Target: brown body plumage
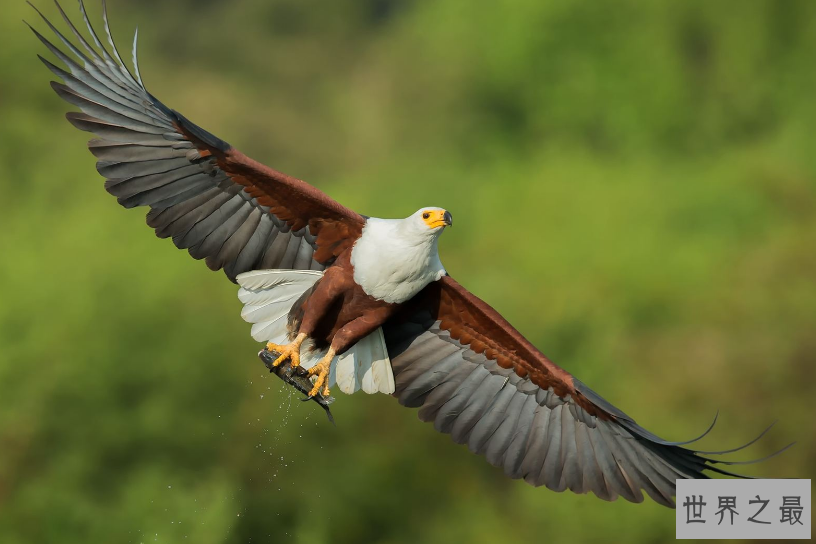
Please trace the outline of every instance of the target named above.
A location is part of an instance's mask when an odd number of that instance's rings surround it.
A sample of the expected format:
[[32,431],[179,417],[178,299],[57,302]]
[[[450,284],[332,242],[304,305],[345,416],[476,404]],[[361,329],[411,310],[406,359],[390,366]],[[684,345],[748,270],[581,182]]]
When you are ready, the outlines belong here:
[[381,326],[399,309],[399,305],[379,300],[366,293],[353,279],[354,270],[350,260],[350,247],[326,271],[323,277],[293,307],[289,315],[289,322],[292,334],[303,333],[313,339],[317,348],[326,348],[333,345],[338,355],[344,353],[349,347]]

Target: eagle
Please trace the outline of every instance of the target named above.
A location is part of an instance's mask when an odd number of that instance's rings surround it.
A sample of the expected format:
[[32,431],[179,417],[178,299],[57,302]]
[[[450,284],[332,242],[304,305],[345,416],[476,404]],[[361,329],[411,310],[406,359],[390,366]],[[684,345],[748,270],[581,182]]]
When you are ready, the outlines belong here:
[[357,391],[394,395],[403,406],[419,408],[418,417],[503,470],[507,476],[556,491],[591,492],[603,500],[644,501],[644,493],[662,505],[673,507],[676,479],[709,477],[706,471],[742,478],[726,466],[741,463],[712,457],[742,449],[759,439],[768,429],[746,445],[726,451],[705,452],[685,447],[708,433],[715,423],[696,439],[677,443],[657,437],[543,354],[492,307],[468,291],[446,272],[439,255],[438,238],[454,222],[449,209],[426,206],[403,219],[368,218],[338,203],[314,186],[261,164],[162,103],[143,84],[136,53],[139,31],[133,39],[132,72],[114,45],[104,2],[102,18],[109,49],[101,42],[80,0],[78,5],[92,45],[56,3],[74,43],[37,11],[70,55],[30,27],[63,67],[39,57],[61,81],[50,84],[59,96],[82,111],[66,114],[76,128],[96,135],[88,144],[108,190],[124,208],[147,207],[146,221],[159,238],[171,238],[174,244],[238,284],[244,319],[252,324],[251,335],[279,355],[275,363],[303,367],[314,380],[310,395],[328,395],[334,385],[347,394]]

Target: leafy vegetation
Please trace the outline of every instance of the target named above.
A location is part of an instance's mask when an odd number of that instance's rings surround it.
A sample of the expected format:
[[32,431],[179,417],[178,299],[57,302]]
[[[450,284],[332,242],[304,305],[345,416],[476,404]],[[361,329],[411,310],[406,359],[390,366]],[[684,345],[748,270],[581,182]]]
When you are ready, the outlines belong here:
[[[318,186],[345,204],[370,216],[403,217],[425,205],[445,206],[457,219],[440,244],[450,274],[497,308],[548,355],[654,432],[675,440],[699,434],[719,408],[720,423],[702,448],[730,447],[746,441],[778,417],[777,428],[741,458],[760,457],[795,439],[796,448],[745,473],[770,477],[814,477],[816,450],[811,399],[816,389],[816,250],[816,101],[816,4],[805,1],[680,2],[537,0],[511,2],[340,0],[122,2],[110,1],[113,28],[124,49],[134,26],[141,27],[143,76],[154,95],[253,157]],[[557,493],[512,481],[387,397],[341,396],[333,407],[337,428],[266,374],[239,313],[235,285],[152,235],[138,211],[124,211],[105,193],[82,135],[61,118],[67,108],[48,88],[49,73],[34,56],[48,54],[19,19],[44,27],[24,1],[6,2],[0,24],[0,250],[0,541],[5,543],[490,542],[604,542],[614,533],[631,542],[665,541],[673,534],[673,513],[649,501],[639,505]],[[40,2],[56,24],[57,10]]]

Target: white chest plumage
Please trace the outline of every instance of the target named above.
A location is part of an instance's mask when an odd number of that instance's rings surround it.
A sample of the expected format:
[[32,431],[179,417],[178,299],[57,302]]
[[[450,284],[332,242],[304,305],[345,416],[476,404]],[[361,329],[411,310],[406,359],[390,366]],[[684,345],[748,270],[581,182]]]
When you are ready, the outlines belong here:
[[351,262],[354,268],[354,279],[363,289],[365,293],[377,299],[392,303],[400,303],[409,300],[431,282],[439,279],[446,274],[438,255],[438,236],[427,229],[417,228],[414,223],[404,220],[390,220],[369,218],[360,237],[352,249]]

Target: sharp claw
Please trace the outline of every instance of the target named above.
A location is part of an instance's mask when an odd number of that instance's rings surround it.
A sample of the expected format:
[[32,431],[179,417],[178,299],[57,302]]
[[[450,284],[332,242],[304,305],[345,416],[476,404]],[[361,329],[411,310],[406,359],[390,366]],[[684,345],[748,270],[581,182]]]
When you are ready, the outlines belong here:
[[313,397],[318,394],[322,386],[322,396],[329,397],[328,377],[330,370],[331,361],[334,356],[334,352],[331,348],[326,356],[316,365],[309,369],[307,373],[309,377],[316,375],[316,379],[313,384],[313,387],[309,393],[309,397]]
[[282,354],[273,362],[273,366],[276,367],[283,363],[287,359],[292,359],[292,366],[297,366],[294,363],[293,353],[289,350],[284,349],[278,352]]
[[320,377],[319,376],[309,394],[308,395],[309,397],[313,397],[317,395],[320,389],[321,384],[322,386],[322,381]]
[[314,368],[318,368],[318,370],[311,374],[317,374],[317,378],[314,383],[313,387],[309,393],[309,397],[314,397],[320,391],[322,385],[324,391],[328,391],[327,378],[328,374],[328,370],[323,368],[314,367],[308,371],[311,372]]

